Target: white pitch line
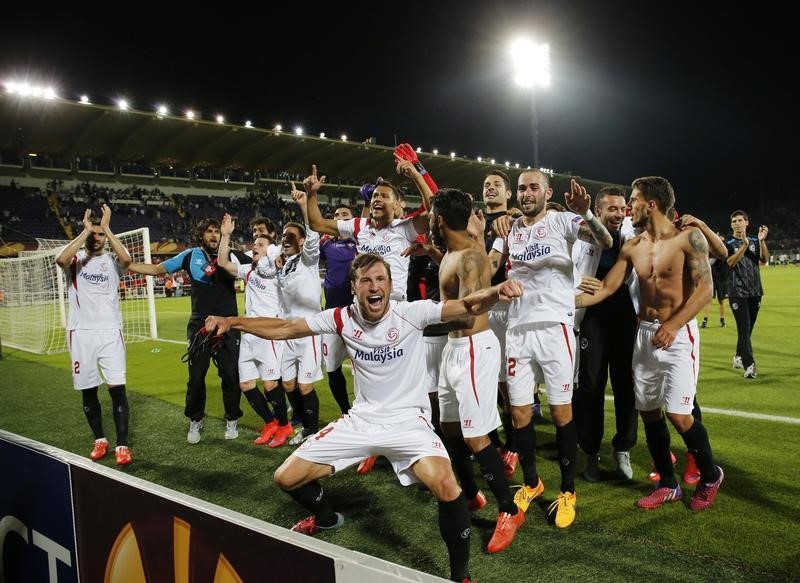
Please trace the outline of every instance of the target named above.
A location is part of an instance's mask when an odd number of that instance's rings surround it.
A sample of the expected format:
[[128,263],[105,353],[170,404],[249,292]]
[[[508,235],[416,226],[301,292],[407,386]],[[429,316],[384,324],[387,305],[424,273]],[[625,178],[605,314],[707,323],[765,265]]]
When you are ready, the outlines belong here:
[[[707,412],[712,413],[730,416],[769,421],[777,422],[781,422],[793,424],[800,424],[800,418],[789,417],[764,414],[733,410],[714,408],[703,406],[701,408],[703,414]],[[613,401],[613,396],[605,395],[605,401]]]

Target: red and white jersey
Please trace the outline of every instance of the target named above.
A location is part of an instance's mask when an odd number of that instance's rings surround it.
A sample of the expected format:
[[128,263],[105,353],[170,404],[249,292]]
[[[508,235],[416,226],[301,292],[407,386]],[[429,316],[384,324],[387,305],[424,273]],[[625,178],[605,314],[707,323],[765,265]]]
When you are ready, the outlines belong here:
[[580,227],[584,222],[580,216],[570,212],[548,213],[542,220],[530,226],[526,226],[522,218],[517,219],[513,224],[508,237],[509,259],[511,267],[507,278],[522,281],[524,289],[523,295],[513,300],[509,308],[508,329],[525,324],[537,322],[557,322],[572,326],[574,322],[574,266],[571,253],[573,244],[576,240]]
[[256,266],[248,264],[238,266],[238,276],[245,281],[245,316],[250,317],[279,317],[280,311],[277,281],[277,271],[272,263],[264,262],[267,266]]
[[89,257],[84,250],[80,250],[64,270],[69,280],[69,313],[67,330],[88,329],[101,330],[122,329],[122,320],[119,301],[119,291],[120,277],[125,271],[111,254]]
[[299,253],[285,259],[283,267],[277,271],[278,291],[282,318],[291,319],[301,318],[318,313],[321,308],[321,282],[319,274],[320,242],[319,234],[311,229],[306,225],[306,235],[303,248]]
[[306,319],[306,323],[315,334],[340,334],[353,365],[356,398],[350,412],[368,421],[376,423],[394,423],[400,414],[415,410],[430,420],[431,408],[424,379],[426,365],[425,346],[422,340],[423,330],[428,325],[441,322],[441,315],[444,304],[428,300],[409,302],[397,302],[391,299],[387,313],[378,323],[367,322],[360,316],[357,304],[328,310]]
[[342,239],[353,238],[357,243],[357,249],[359,253],[372,253],[382,256],[390,266],[393,286],[392,298],[405,298],[409,263],[409,258],[400,254],[415,241],[418,235],[413,223],[413,218],[395,219],[387,226],[381,229],[376,228],[369,219],[355,218],[345,221],[336,221]]

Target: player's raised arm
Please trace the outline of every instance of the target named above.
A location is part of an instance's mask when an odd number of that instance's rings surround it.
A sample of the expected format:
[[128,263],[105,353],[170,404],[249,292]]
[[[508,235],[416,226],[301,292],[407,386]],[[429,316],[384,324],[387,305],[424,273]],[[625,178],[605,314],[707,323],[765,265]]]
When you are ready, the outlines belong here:
[[80,248],[85,244],[87,239],[92,233],[91,210],[86,208],[82,222],[84,230],[67,245],[64,248],[56,259],[56,263],[61,267],[67,267],[71,262],[73,258]]
[[580,215],[586,223],[581,225],[578,235],[578,239],[592,244],[596,244],[606,249],[610,249],[613,245],[613,239],[608,231],[598,218],[594,216],[590,209],[591,203],[591,198],[584,187],[575,180],[571,179],[571,191],[565,194],[565,198],[568,208],[572,211]]
[[220,227],[220,240],[217,261],[217,265],[233,277],[237,277],[238,271],[237,265],[230,260],[230,239],[232,234],[235,229],[235,222],[227,212],[223,217]]
[[128,268],[132,261],[131,257],[127,249],[110,229],[111,208],[106,204],[102,204],[102,213],[100,225],[103,230],[112,249],[116,255],[118,264],[124,269]]
[[[303,182],[306,189],[306,201],[307,223],[316,233],[325,234],[338,237],[340,233],[339,232],[336,220],[324,218],[320,210],[318,200],[318,193],[325,181],[326,176],[318,177],[316,165],[312,165],[311,175],[306,178]],[[291,184],[293,191],[297,190],[293,182]]]

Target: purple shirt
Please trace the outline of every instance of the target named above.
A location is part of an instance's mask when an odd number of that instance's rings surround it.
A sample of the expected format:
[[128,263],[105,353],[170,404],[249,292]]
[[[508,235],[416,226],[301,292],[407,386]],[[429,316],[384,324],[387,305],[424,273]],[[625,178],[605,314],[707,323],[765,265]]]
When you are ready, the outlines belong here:
[[356,242],[352,239],[342,239],[325,236],[321,242],[320,251],[326,265],[326,274],[323,285],[326,301],[326,309],[351,305],[353,298],[352,289],[350,281],[350,266],[357,252]]

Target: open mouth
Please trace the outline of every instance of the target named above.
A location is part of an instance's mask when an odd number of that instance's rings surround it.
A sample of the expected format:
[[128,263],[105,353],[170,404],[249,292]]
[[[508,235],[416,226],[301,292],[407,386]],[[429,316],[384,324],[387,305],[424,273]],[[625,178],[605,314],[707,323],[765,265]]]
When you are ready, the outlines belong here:
[[383,299],[381,295],[375,294],[376,295],[371,295],[367,297],[367,301],[370,306],[371,307],[375,307],[380,306],[381,302],[382,304]]

